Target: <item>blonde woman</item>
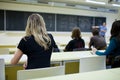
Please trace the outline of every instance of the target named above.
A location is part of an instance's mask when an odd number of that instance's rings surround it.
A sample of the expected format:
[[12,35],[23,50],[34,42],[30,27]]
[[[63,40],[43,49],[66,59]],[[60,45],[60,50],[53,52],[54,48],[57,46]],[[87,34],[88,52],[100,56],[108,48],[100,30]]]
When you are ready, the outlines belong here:
[[22,38],[17,47],[18,48],[17,51],[16,51],[14,56],[11,61],[11,64],[17,64],[22,56],[23,54],[27,55],[27,64],[26,69],[30,69],[39,68],[49,67],[50,65],[50,60],[53,47],[55,44],[55,42],[51,34],[47,34],[47,33],[44,20],[43,20],[42,16],[41,16],[38,14],[33,14],[29,16],[27,22],[26,29],[26,33],[25,37]]

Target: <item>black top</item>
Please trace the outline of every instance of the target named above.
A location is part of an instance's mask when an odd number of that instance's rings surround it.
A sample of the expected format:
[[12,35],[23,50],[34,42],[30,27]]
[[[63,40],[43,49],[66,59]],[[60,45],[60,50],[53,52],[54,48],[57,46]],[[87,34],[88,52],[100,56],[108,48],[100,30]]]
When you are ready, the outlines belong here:
[[57,47],[57,45],[56,45],[54,40],[51,34],[48,34],[51,39],[51,45],[50,45],[48,50],[44,50],[44,48],[42,47],[35,41],[34,36],[30,36],[28,37],[22,38],[17,48],[19,48],[23,53],[27,55],[28,59],[27,61],[27,65],[26,69],[30,69],[39,68],[49,67],[50,65],[50,60],[52,52],[53,47]]
[[73,51],[81,48],[85,48],[85,43],[83,39],[81,38],[77,39],[74,39],[69,42],[65,48],[65,51]]
[[51,39],[52,42],[53,52],[60,52],[59,48],[58,47],[56,44],[56,43],[52,35],[50,34],[48,34]]

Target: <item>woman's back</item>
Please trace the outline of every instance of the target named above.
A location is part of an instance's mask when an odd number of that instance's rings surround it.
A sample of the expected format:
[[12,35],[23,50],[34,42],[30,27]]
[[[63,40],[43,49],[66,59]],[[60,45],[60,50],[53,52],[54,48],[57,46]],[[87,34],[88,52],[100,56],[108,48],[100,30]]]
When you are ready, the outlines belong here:
[[49,67],[50,65],[50,59],[52,51],[52,46],[50,46],[48,50],[46,50],[37,43],[36,42],[33,36],[29,36],[29,37],[22,38],[22,40],[21,40],[19,45],[18,46],[19,49],[22,50],[23,53],[27,55],[28,59],[27,65],[26,69],[41,68],[45,67]]
[[85,44],[83,39],[79,38],[80,39],[74,39],[70,41],[67,45],[65,49],[67,51],[74,51],[79,50],[85,48]]

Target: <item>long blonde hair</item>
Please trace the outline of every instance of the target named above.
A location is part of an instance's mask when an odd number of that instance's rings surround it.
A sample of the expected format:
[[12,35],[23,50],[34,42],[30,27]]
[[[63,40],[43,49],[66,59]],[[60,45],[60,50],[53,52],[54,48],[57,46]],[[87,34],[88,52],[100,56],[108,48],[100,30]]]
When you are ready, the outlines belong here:
[[29,16],[27,21],[26,30],[25,29],[26,33],[26,36],[30,36],[33,35],[35,39],[35,41],[41,46],[45,48],[43,49],[47,50],[49,47],[51,43],[51,40],[48,35],[46,29],[44,20],[42,16],[38,14],[33,14]]

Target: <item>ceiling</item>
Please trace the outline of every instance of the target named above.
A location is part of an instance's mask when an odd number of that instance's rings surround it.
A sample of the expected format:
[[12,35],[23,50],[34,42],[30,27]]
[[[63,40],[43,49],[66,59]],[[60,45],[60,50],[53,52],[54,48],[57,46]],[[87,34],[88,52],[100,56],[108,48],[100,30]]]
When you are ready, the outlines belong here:
[[[120,8],[120,7],[115,7],[111,5],[115,3],[116,4],[120,4],[120,0],[3,0],[4,1],[10,1],[23,2],[34,2],[47,4],[51,2],[54,4],[57,3],[61,3],[69,5],[80,5],[85,6],[98,7],[112,8]],[[94,1],[95,2],[103,2],[106,4],[100,4],[90,3]],[[1,2],[2,0],[0,0]],[[87,3],[87,1],[88,1],[88,2]]]
[[[58,6],[56,5],[61,6],[77,6],[75,5],[79,6],[77,5],[82,6],[86,6],[100,8],[108,8],[112,9],[110,8],[115,9],[119,9],[120,7],[113,6],[112,4],[119,4],[120,6],[120,0],[8,0],[6,1],[11,1],[24,2],[29,2],[34,3],[32,2],[38,3],[47,4],[53,6]],[[106,4],[101,4],[91,3],[91,1],[94,2],[92,1],[99,2],[103,2]],[[3,0],[5,1],[7,0]]]
[[[53,3],[64,3],[68,5],[71,5],[72,6],[73,5],[91,6],[91,7],[105,7],[105,8],[111,8],[112,7],[112,8],[119,8],[119,7],[114,7],[114,6],[112,6],[113,3],[120,4],[120,0],[89,0],[89,1],[88,0],[35,0],[35,1],[38,1],[39,3],[48,3],[48,2],[53,2]],[[96,2],[104,2],[105,4],[95,4],[95,3],[91,3],[90,1],[96,1]],[[88,2],[87,1],[88,1]]]

